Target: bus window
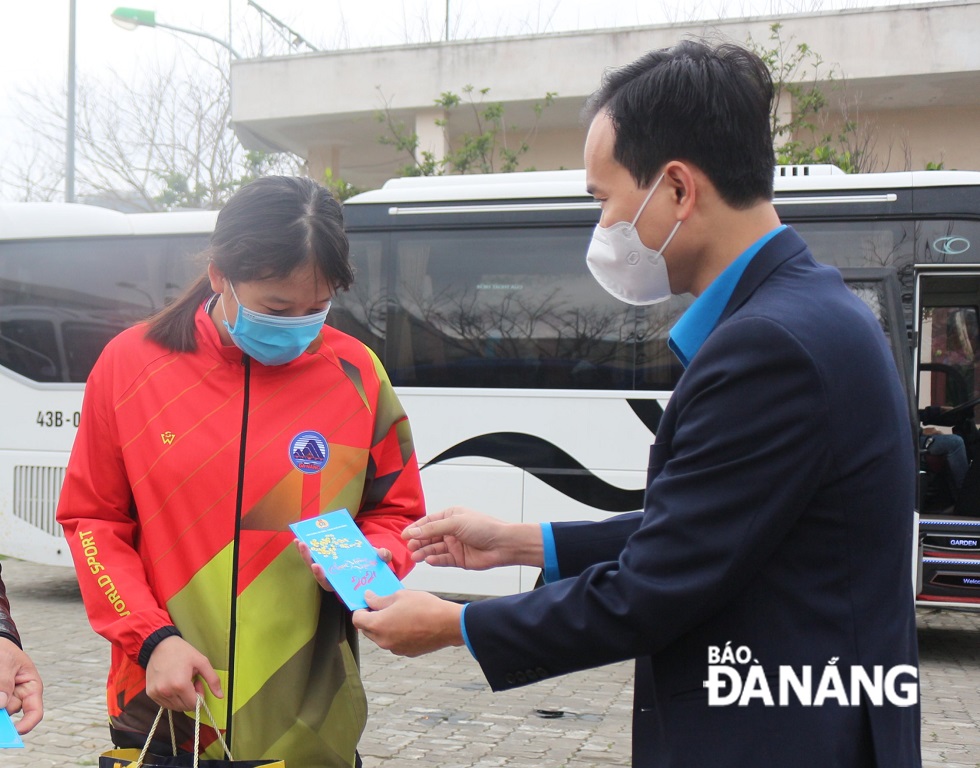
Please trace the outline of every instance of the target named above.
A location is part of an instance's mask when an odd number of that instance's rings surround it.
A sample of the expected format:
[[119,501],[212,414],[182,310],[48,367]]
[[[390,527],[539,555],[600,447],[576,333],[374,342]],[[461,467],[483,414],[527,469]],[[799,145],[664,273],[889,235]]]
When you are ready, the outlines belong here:
[[864,268],[890,267],[894,269],[900,283],[907,325],[912,326],[911,298],[913,294],[913,264],[915,237],[915,225],[910,221],[895,221],[866,219],[858,221],[845,220],[814,222],[790,222],[805,240],[818,261],[841,268],[853,267]]
[[382,359],[387,332],[386,287],[382,269],[383,246],[386,236],[380,236],[358,233],[350,235],[350,261],[354,271],[354,284],[349,291],[337,296],[328,315],[327,323],[335,328],[356,338],[374,351]]
[[59,239],[0,242],[0,364],[38,382],[84,382],[106,342],[119,332],[162,308],[174,298],[200,269],[195,256],[207,246],[207,234],[136,238],[131,237]]
[[890,327],[890,319],[887,314],[886,301],[884,294],[884,285],[879,281],[853,281],[847,280],[847,287],[868,306],[879,322],[890,346],[892,342]]
[[911,268],[914,248],[914,227],[910,221],[893,221],[865,220],[855,221],[813,222],[809,221],[790,223],[804,238],[817,261],[839,267],[893,267],[900,276]]
[[55,324],[48,320],[32,319],[9,319],[0,321],[0,365],[17,373],[37,381],[47,382],[60,380],[59,352],[55,334]]
[[636,307],[637,321],[637,338],[634,347],[635,357],[635,377],[634,388],[642,390],[673,390],[683,370],[683,366],[666,344],[670,330],[694,299],[689,293],[682,296],[673,296],[667,301],[644,307]]
[[112,338],[125,328],[121,326],[84,322],[62,322],[61,333],[64,348],[69,380],[74,381],[85,380],[105,346]]
[[918,244],[917,263],[930,264],[955,263],[980,263],[980,222],[967,220],[944,220],[922,220],[917,238]]
[[666,347],[666,332],[676,319],[684,302],[673,301],[659,308],[639,311],[610,297],[592,277],[584,261],[590,229],[569,227],[412,232],[399,234],[393,243],[395,258],[395,286],[389,321],[385,362],[394,383],[412,386],[630,390],[649,381],[669,390],[679,374]]
[[857,268],[841,267],[840,272],[848,289],[868,307],[878,321],[893,356],[898,371],[906,391],[909,395],[909,414],[912,424],[917,423],[910,394],[914,391],[911,353],[901,297],[901,286],[893,268]]
[[931,374],[928,405],[955,406],[977,397],[980,392],[980,383],[977,378],[978,342],[980,328],[976,307],[925,307],[923,311],[923,347],[922,351],[923,369]]

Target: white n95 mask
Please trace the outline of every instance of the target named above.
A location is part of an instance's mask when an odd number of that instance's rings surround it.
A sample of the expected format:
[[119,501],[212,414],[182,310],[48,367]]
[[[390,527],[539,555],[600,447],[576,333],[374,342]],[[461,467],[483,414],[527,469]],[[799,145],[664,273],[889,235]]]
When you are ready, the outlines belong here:
[[671,241],[681,224],[679,219],[659,251],[648,248],[641,241],[635,226],[636,222],[664,177],[663,173],[651,188],[632,222],[618,222],[608,227],[596,226],[587,254],[587,263],[595,279],[610,295],[631,305],[648,305],[658,303],[670,297],[671,293],[667,268],[662,254]]

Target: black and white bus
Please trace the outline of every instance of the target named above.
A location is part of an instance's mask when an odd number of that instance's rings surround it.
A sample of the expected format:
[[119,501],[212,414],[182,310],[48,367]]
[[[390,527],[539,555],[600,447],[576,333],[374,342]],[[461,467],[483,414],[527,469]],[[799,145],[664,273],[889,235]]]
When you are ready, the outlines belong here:
[[[600,209],[585,191],[584,171],[397,179],[344,205],[357,284],[336,302],[327,321],[365,342],[381,357],[412,421],[428,507],[466,504],[509,520],[595,519],[642,506],[646,457],[664,407],[683,369],[666,346],[668,331],[692,299],[680,296],[650,307],[626,306],[606,294],[591,277],[583,259]],[[43,562],[69,564],[68,550],[54,521],[58,490],[76,427],[85,377],[107,338],[171,300],[201,267],[193,257],[205,247],[215,213],[125,214],[88,207],[51,204],[0,204],[0,399],[8,408],[0,427],[0,553]],[[845,175],[828,166],[779,168],[775,199],[781,218],[799,231],[820,260],[840,268],[850,286],[878,315],[910,394],[910,420],[926,407],[939,432],[954,430],[976,451],[974,409],[980,397],[980,172],[933,172]],[[924,455],[918,516],[917,599],[939,605],[980,606],[980,479],[955,494],[940,463]],[[492,595],[530,589],[538,570],[516,567],[477,574],[420,567],[408,578],[408,586],[458,594]]]

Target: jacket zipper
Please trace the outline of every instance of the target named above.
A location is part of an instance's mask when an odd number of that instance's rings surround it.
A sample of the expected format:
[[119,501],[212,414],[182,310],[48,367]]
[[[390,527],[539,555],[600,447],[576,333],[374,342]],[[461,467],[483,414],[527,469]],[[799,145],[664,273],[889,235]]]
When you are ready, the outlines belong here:
[[229,664],[226,695],[226,724],[225,739],[229,749],[233,750],[232,735],[233,701],[235,673],[237,613],[237,596],[239,569],[240,541],[246,454],[246,444],[249,408],[250,358],[243,354],[244,377],[243,400],[243,407],[235,514],[230,611]]

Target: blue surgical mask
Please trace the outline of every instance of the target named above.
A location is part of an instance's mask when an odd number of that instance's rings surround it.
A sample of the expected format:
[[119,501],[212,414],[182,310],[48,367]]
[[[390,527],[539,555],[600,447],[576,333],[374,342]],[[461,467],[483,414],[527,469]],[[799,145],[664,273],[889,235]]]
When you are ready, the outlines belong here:
[[[226,318],[223,322],[235,345],[244,352],[265,366],[281,365],[295,360],[307,349],[321,331],[330,307],[330,301],[322,312],[295,317],[286,317],[261,313],[245,308],[238,299],[233,284],[229,281],[232,293],[238,303],[238,310],[233,328]],[[222,309],[227,319],[227,314],[222,293]]]

